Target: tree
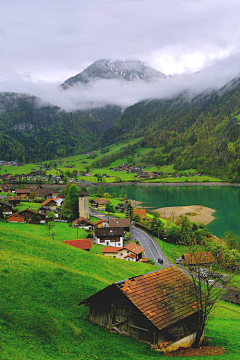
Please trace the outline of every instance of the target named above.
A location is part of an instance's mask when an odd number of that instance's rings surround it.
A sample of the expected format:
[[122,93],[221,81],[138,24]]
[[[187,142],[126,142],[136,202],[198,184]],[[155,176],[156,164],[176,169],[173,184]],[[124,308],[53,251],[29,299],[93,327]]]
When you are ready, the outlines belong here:
[[79,189],[77,185],[73,184],[71,184],[68,191],[64,202],[62,207],[61,214],[62,217],[66,218],[71,221],[72,220],[78,218],[79,214]]
[[136,214],[134,219],[136,223],[137,222],[140,222],[141,220],[141,218],[139,214]]
[[130,240],[132,236],[130,232],[126,232],[124,237],[124,241],[129,241]]
[[[194,296],[195,302],[194,308],[197,310],[196,325],[196,335],[192,347],[196,348],[201,345],[201,340],[204,330],[217,301],[223,292],[224,282],[225,281],[224,276],[221,276],[221,272],[225,270],[226,266],[223,262],[220,266],[214,263],[214,271],[212,271],[212,264],[210,261],[210,255],[203,251],[199,252],[199,251],[194,243],[189,247],[190,255],[189,254],[190,261],[185,260],[184,265],[192,282],[193,287],[189,291]],[[201,244],[201,251],[205,244]]]
[[133,216],[133,208],[130,202],[128,202],[125,212],[126,218],[129,218],[131,220]]
[[52,211],[48,211],[47,216],[48,221],[52,222],[53,220],[54,222],[55,217],[56,217],[54,212]]
[[55,232],[55,225],[54,221],[50,221],[46,223],[45,226],[49,233],[50,236],[51,234],[52,240],[54,240]]
[[229,231],[224,234],[224,238],[222,239],[227,245],[230,250],[235,249],[239,250],[240,252],[240,236],[237,235],[231,231]]
[[33,192],[30,192],[29,197],[29,199],[34,200],[35,197],[36,199],[38,195],[37,194],[35,191],[31,191]]
[[108,214],[111,213],[115,213],[115,209],[113,204],[107,203],[105,209],[106,212],[108,212]]
[[98,187],[98,190],[96,196],[100,198],[104,197],[103,196],[103,191],[102,187]]
[[117,196],[116,192],[113,192],[112,195],[112,199],[116,198]]

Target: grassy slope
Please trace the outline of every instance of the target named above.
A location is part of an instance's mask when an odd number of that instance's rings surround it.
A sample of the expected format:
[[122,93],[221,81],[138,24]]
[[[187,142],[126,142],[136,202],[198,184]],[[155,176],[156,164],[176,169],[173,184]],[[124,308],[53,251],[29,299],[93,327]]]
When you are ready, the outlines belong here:
[[[91,168],[92,163],[97,160],[100,160],[103,156],[100,151],[95,151],[96,156],[93,160],[90,155],[76,155],[61,159],[62,165],[58,164],[56,169],[54,168],[47,172],[47,174],[56,175],[69,171],[77,170],[78,172],[85,171],[87,167]],[[116,177],[120,177],[122,181],[134,181],[135,179],[134,174],[121,171],[108,170],[109,168],[118,166],[128,161],[126,157],[115,161],[110,166],[99,169],[95,169],[92,171],[90,176],[80,176],[79,179],[87,181],[97,182],[97,178],[93,176],[96,173],[102,174],[107,173],[110,177],[103,180],[105,182],[114,182]],[[159,167],[146,164],[144,170],[150,172],[154,171],[166,173],[166,176],[161,179],[153,180],[153,182],[160,182],[164,181],[171,182],[179,182],[186,181],[186,177],[178,178],[167,177],[167,173],[174,172],[174,165],[167,165]],[[2,166],[0,169],[0,174],[10,173],[14,174],[26,174],[30,172],[32,168],[39,169],[41,165],[31,164],[25,164],[24,166],[18,167]],[[108,156],[117,153],[121,148],[130,144],[132,145],[140,141],[142,138],[134,138],[124,142],[112,145],[108,147],[108,152],[103,155]],[[152,148],[143,148],[137,148],[137,152],[135,157],[135,161],[137,165],[141,162],[142,157],[152,151]],[[209,176],[202,177],[198,177],[194,176],[188,178],[188,181],[218,181],[220,180]],[[190,169],[183,172],[190,172],[194,173],[195,169]],[[75,165],[74,168],[70,169],[64,166]],[[52,164],[56,161],[52,160]],[[42,163],[49,163],[49,161],[45,162]]]
[[[156,267],[150,265],[130,263],[122,260],[112,259],[79,250],[56,241],[52,241],[45,237],[36,235],[32,230],[32,235],[10,228],[0,226],[0,281],[1,285],[0,320],[1,343],[0,350],[0,359],[28,360],[79,359],[126,359],[141,360],[163,358],[161,354],[152,350],[149,345],[130,338],[111,333],[102,328],[93,325],[88,321],[89,311],[84,306],[78,307],[78,302],[113,282],[156,269]],[[209,324],[207,335],[215,337],[212,343],[226,346],[228,352],[219,358],[214,356],[208,359],[238,360],[239,356],[238,344],[240,337],[236,331],[240,318],[240,307],[221,302],[216,312],[216,318]]]

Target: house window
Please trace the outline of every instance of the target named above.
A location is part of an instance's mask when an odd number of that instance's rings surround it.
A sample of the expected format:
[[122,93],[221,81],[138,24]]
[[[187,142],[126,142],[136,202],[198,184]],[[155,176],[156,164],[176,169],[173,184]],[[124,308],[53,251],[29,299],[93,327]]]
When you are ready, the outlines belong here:
[[122,256],[123,256],[123,253],[119,254]]
[[109,245],[109,241],[106,241],[106,245]]
[[127,254],[129,254],[129,251],[127,251]]

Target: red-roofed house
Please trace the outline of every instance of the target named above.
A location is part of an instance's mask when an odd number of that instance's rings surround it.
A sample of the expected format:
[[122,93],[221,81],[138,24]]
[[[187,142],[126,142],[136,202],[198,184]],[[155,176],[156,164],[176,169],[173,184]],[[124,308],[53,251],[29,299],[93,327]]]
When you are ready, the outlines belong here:
[[76,240],[67,240],[62,242],[69,245],[83,250],[90,251],[90,250],[92,247],[91,239],[80,239]]
[[141,219],[146,219],[146,210],[144,209],[133,209],[132,215],[134,220],[136,214],[137,214],[139,215]]
[[142,253],[145,249],[140,246],[135,244],[136,243],[132,243],[124,247],[116,247],[108,246],[104,247],[101,251],[105,256],[111,257],[128,260],[129,261],[138,261],[143,258],[142,257]]
[[45,200],[41,205],[42,206],[48,207],[50,210],[56,210],[57,206],[57,204],[55,200],[56,199],[54,199],[49,198]]
[[78,227],[84,229],[92,230],[94,226],[94,224],[89,220],[83,217],[79,217],[79,218],[73,221],[72,224],[73,227]]

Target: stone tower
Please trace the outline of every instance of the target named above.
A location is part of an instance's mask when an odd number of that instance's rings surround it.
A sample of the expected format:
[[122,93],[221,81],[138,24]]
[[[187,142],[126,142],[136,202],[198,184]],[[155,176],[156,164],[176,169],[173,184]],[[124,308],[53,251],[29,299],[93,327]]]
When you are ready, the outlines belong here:
[[83,187],[80,192],[79,195],[79,217],[83,217],[87,219],[89,219],[89,194],[85,188],[86,187]]

